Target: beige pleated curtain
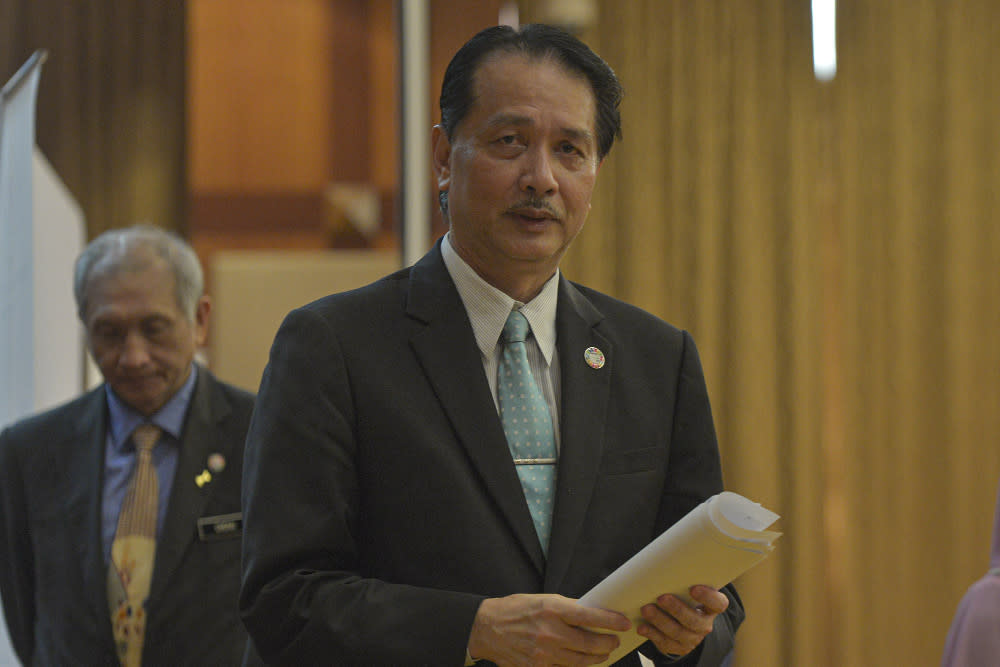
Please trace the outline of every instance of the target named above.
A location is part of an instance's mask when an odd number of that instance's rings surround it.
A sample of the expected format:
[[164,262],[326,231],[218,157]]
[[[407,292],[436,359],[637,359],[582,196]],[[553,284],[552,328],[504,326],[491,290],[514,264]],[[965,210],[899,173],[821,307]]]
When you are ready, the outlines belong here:
[[989,0],[841,0],[838,4],[839,69],[832,83],[817,82],[812,70],[810,1],[806,0],[610,0],[598,3],[598,21],[581,35],[615,67],[626,85],[625,142],[615,148],[601,171],[591,219],[563,264],[567,276],[609,291],[693,332],[705,367],[723,454],[727,487],[778,511],[785,534],[772,558],[739,581],[750,616],[738,637],[737,666],[937,665],[957,600],[986,569],[1000,463],[1000,220],[995,212],[1000,179],[1000,4]]

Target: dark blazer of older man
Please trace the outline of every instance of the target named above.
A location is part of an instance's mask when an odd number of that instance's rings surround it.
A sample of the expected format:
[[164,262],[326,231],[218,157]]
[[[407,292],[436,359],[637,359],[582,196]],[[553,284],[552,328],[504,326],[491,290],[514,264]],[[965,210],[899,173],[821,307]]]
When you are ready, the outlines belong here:
[[[101,497],[107,418],[106,395],[104,385],[71,402],[16,424],[0,433],[0,594],[15,653],[27,665],[119,665],[112,634],[106,589],[107,571],[101,540]],[[238,616],[240,540],[239,521],[223,525],[234,530],[213,531],[221,517],[240,512],[240,489],[244,438],[252,412],[253,396],[219,381],[201,367],[185,423],[164,531],[158,538],[145,637],[144,665],[239,665],[247,637]],[[215,472],[205,476],[212,454]],[[199,531],[199,519],[206,519],[210,526]]]

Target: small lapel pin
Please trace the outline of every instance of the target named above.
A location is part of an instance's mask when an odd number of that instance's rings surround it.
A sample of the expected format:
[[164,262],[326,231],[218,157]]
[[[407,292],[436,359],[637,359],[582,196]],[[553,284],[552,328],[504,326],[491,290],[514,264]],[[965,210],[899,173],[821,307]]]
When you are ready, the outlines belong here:
[[211,481],[212,477],[211,473],[206,469],[201,472],[203,473],[196,476],[195,481],[196,485],[200,488]]
[[589,366],[594,369],[599,369],[603,367],[605,363],[605,357],[602,351],[596,347],[588,347],[584,353],[584,359]]
[[208,468],[212,473],[219,474],[225,469],[226,465],[225,457],[220,453],[213,453],[208,458],[207,462]]

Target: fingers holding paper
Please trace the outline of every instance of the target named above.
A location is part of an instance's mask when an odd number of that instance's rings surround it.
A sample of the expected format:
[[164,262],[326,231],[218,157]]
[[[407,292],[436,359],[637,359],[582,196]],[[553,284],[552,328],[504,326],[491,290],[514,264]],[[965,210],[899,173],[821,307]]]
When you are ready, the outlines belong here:
[[636,627],[638,634],[653,642],[657,649],[664,654],[685,655],[695,649],[708,634],[712,631],[715,617],[728,608],[729,600],[724,594],[710,587],[698,585],[691,588],[690,593],[694,602],[693,606],[673,595],[661,595],[654,603],[643,606],[640,611],[645,622]]
[[618,637],[606,631],[624,632],[632,626],[629,620],[620,613],[580,605],[577,601],[557,595],[532,595],[524,594],[484,600],[476,614],[468,646],[469,654],[475,659],[488,659],[499,665],[590,665],[602,663],[619,644]]

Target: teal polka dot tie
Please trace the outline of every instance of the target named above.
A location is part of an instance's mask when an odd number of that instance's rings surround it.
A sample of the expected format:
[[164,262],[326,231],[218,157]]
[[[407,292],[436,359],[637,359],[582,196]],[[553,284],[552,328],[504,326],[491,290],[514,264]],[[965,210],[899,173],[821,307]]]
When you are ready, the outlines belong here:
[[515,309],[509,315],[503,330],[503,350],[498,372],[498,396],[503,427],[516,467],[543,551],[547,554],[555,489],[556,469],[556,453],[552,419],[545,399],[533,376],[528,361],[525,341],[531,328],[524,315]]

